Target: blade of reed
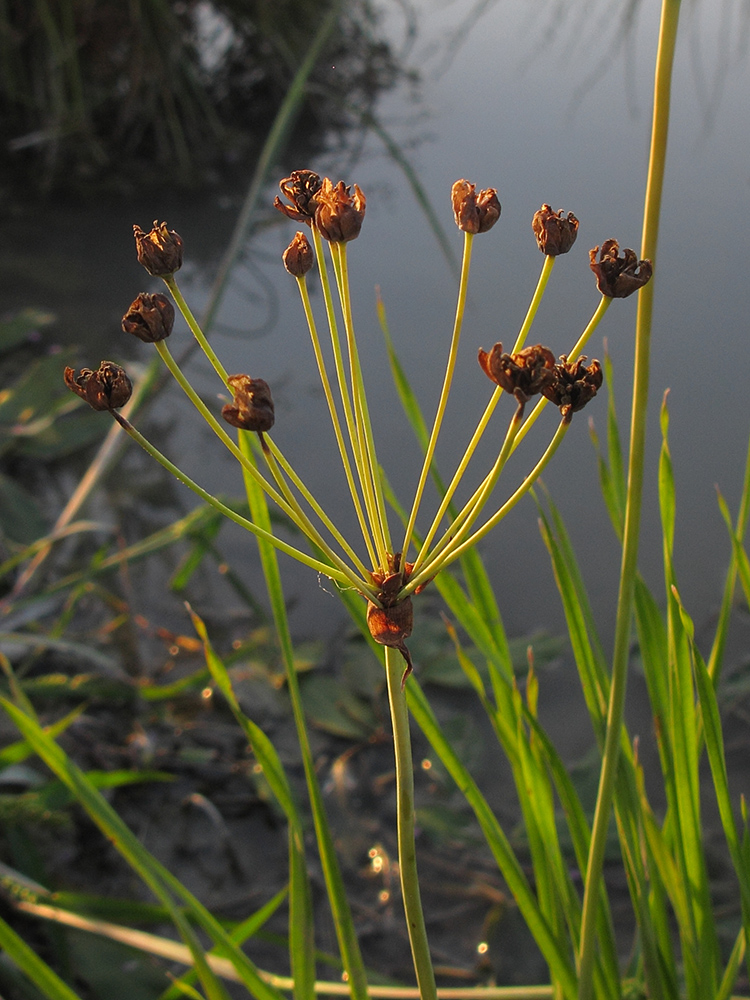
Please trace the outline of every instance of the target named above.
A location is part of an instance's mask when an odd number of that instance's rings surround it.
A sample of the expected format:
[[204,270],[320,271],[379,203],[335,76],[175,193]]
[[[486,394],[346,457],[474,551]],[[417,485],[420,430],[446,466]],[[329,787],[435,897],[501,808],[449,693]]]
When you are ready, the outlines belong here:
[[[275,549],[259,537],[258,543],[265,580],[286,672],[287,682],[303,763],[320,858],[342,958],[353,1000],[367,1000],[367,979],[350,908],[325,810],[308,736],[294,660],[293,645],[287,616],[285,599]],[[243,470],[245,486],[253,520],[267,529],[271,528],[270,516],[265,496],[255,480]],[[253,460],[253,452],[247,434],[240,432],[240,446],[247,457]]]
[[674,477],[668,440],[669,418],[665,395],[661,413],[662,446],[659,465],[659,496],[664,544],[664,566],[666,583],[670,690],[669,714],[666,736],[672,743],[672,766],[666,788],[669,809],[664,828],[689,897],[688,920],[679,921],[688,997],[715,995],[720,955],[712,909],[710,887],[706,868],[701,817],[699,764],[700,754],[699,721],[696,710],[692,660],[689,639],[677,599],[677,590],[672,561],[675,524],[675,498]]
[[[623,727],[620,748],[621,758],[616,781],[615,815],[631,898],[637,914],[641,944],[645,957],[646,976],[655,995],[672,996],[672,983],[676,981],[676,972],[662,953],[664,946],[670,946],[668,918],[658,891],[653,891],[653,885],[641,845],[641,821],[633,756],[627,733]],[[552,559],[554,571],[564,608],[569,635],[593,727],[601,746],[603,742],[609,681],[603,653],[597,639],[589,602],[574,552],[560,515],[548,497],[552,520],[552,525],[541,511],[541,530]],[[599,934],[602,947],[613,948],[603,915]],[[606,889],[602,885],[599,897],[606,899]]]
[[289,828],[289,865],[290,871],[289,904],[290,961],[295,986],[294,993],[296,1000],[308,1000],[312,997],[315,978],[314,945],[311,892],[305,857],[303,823],[280,759],[271,742],[261,729],[246,716],[235,697],[227,669],[212,647],[204,623],[195,612],[189,609],[194,626],[203,644],[207,663],[213,677],[245,735],[274,795],[286,816]]
[[48,1000],[80,1000],[79,994],[75,992],[48,966],[0,916],[0,947],[7,956],[44,994]]
[[[634,607],[644,470],[651,332],[654,286],[652,279],[638,294],[635,356],[626,509],[623,536],[623,549],[617,610],[606,740],[595,815],[591,848],[585,882],[583,929],[579,959],[579,1000],[593,1000],[592,976],[596,946],[596,911],[613,795],[615,788],[628,665],[632,616]],[[663,0],[654,81],[654,100],[651,145],[644,210],[642,256],[653,261],[656,257],[669,124],[672,72],[681,0]]]
[[474,811],[488,844],[534,938],[550,968],[554,982],[558,984],[566,998],[574,998],[576,993],[576,976],[567,954],[561,948],[546,918],[541,912],[533,891],[507,838],[498,821],[468,770],[458,756],[442,731],[419,685],[412,679],[406,688],[409,709],[443,764]]
[[254,965],[237,947],[223,928],[198,900],[146,850],[99,791],[89,782],[84,774],[31,716],[6,699],[0,699],[0,704],[46,765],[69,789],[93,821],[169,912],[172,921],[189,949],[207,996],[213,1000],[228,1000],[226,992],[208,967],[203,949],[181,909],[175,905],[173,894],[185,905],[191,917],[228,955],[246,986],[251,989],[259,1000],[281,1000],[281,995],[263,981]]

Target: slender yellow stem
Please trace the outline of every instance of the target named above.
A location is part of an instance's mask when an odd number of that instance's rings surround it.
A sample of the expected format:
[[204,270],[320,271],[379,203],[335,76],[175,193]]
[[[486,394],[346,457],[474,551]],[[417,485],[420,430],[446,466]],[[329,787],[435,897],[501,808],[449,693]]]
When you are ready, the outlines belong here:
[[509,424],[501,450],[491,470],[469,500],[453,519],[440,541],[432,551],[428,551],[429,541],[425,538],[412,570],[413,577],[425,562],[431,562],[450,544],[460,542],[465,536],[490,494],[505,464],[513,449],[513,443],[521,427],[522,415],[518,406]]
[[556,256],[545,255],[545,259],[535,292],[533,296],[527,313],[511,353],[516,353],[522,349],[532,325],[556,260]]
[[[567,356],[570,360],[575,360],[582,351],[604,316],[612,301],[609,297],[603,295],[591,319],[576,343]],[[515,441],[514,450],[518,447],[549,401],[543,396],[536,404],[533,410],[525,422]]]
[[163,278],[163,279],[199,345],[223,382],[227,384],[227,373],[211,346],[178,287],[174,274]]
[[[645,455],[651,327],[654,283],[653,279],[638,294],[630,447],[623,545],[606,735],[586,873],[579,953],[579,1000],[592,1000],[596,944],[596,922],[603,864],[618,762],[631,637],[631,626],[635,591]],[[644,211],[642,255],[653,261],[656,256],[667,146],[671,97],[671,81],[681,0],[663,0],[655,73],[653,113],[650,154]]]
[[514,493],[485,524],[462,542],[454,540],[433,560],[428,561],[419,574],[412,576],[402,593],[406,596],[414,591],[419,585],[427,582],[443,569],[452,563],[475,545],[501,521],[529,491],[541,475],[561,443],[570,423],[562,420],[545,452],[535,467]]
[[[433,522],[422,543],[414,563],[413,572],[417,571],[427,554],[428,549],[452,500],[453,496],[480,441],[503,391],[499,386],[493,393],[457,468],[456,472],[442,500]],[[521,350],[535,317],[554,265],[556,258],[552,256],[545,256],[543,267],[527,313],[511,353]]]
[[473,241],[473,235],[465,231],[464,248],[456,310],[447,366],[438,406],[407,526],[402,547],[403,556],[406,558],[428,475],[433,459],[438,437],[448,400],[455,365],[465,309]]
[[404,662],[397,649],[386,647],[386,677],[393,731],[396,774],[398,859],[403,901],[414,966],[421,1000],[437,1000],[436,986],[422,909],[416,856],[415,831],[414,777],[409,726],[409,716],[403,684]]
[[164,341],[159,341],[155,346],[170,372],[196,408],[217,436],[237,460],[243,469],[247,471],[264,491],[303,533],[321,549],[331,561],[335,565],[346,575],[350,583],[360,590],[367,585],[338,555],[322,537],[293,497],[284,496],[273,488],[227,433],[195,391],[176,362]]
[[[334,305],[323,247],[323,240],[314,225],[312,231],[329,328],[337,378],[347,428],[368,519],[372,531],[376,522],[372,489],[368,490],[368,472],[357,429],[349,387],[347,381]],[[383,554],[378,550],[375,562],[379,566]],[[377,537],[373,537],[373,544],[377,547]]]
[[229,519],[298,561],[342,585],[346,587],[354,585],[360,590],[361,583],[355,583],[350,576],[294,547],[266,531],[234,511],[196,483],[152,445],[129,421],[116,411],[112,410],[112,415],[124,430],[151,456],[176,478],[209,504]]
[[[354,550],[303,482],[280,450],[268,436],[264,435],[264,443],[263,452],[273,476],[284,495],[295,508],[299,506],[281,474],[281,469],[297,489],[366,580],[369,576],[368,571]],[[304,516],[304,512],[300,510],[301,515]]]
[[169,350],[165,341],[159,341],[155,346],[166,366],[191,402],[209,426],[237,461],[252,475],[272,500],[292,518],[292,514],[283,498],[267,481],[251,462],[250,464],[237,445],[193,388]]
[[369,410],[354,329],[348,271],[347,243],[331,244],[332,254],[337,261],[336,273],[339,280],[339,288],[350,360],[351,382],[355,406],[355,415],[361,428],[362,448],[374,494],[374,508],[378,524],[373,525],[373,532],[377,526],[377,536],[380,540],[383,548],[383,556],[392,550],[385,504]]
[[377,559],[351,465],[341,426],[339,415],[321,348],[317,327],[311,305],[305,277],[304,276],[297,279],[299,289],[322,385],[328,407],[348,486],[371,564],[375,567]]

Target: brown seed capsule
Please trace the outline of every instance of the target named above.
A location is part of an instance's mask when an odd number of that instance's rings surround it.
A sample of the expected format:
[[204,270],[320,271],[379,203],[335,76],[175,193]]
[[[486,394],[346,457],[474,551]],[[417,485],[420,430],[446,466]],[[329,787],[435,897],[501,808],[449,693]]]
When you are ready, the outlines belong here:
[[598,246],[590,250],[590,267],[595,274],[599,291],[604,295],[610,297],[626,297],[643,287],[652,277],[653,269],[651,260],[638,260],[633,249],[624,249],[622,257],[618,256],[619,244],[615,239],[609,239],[602,244],[598,262],[595,257],[600,248]]
[[555,365],[553,383],[541,390],[544,396],[558,406],[565,421],[570,422],[573,413],[583,408],[597,393],[603,382],[603,373],[598,360],[592,360],[588,367],[585,366],[586,356],[580,356],[576,362],[569,362],[566,355],[561,355],[559,364]]
[[359,235],[365,214],[366,206],[366,199],[360,188],[354,184],[354,195],[351,195],[351,186],[347,186],[340,180],[336,186],[326,176],[316,197],[318,203],[315,215],[315,224],[323,238],[330,242],[349,242]]
[[165,222],[160,223],[154,221],[152,230],[147,233],[143,232],[137,224],[133,226],[138,260],[152,276],[165,277],[174,273],[182,267],[183,257],[183,245],[181,237],[175,232],[168,229]]
[[494,226],[501,214],[501,206],[494,188],[480,190],[477,195],[475,185],[461,178],[452,185],[451,196],[455,220],[459,229],[472,234],[485,233]]
[[567,253],[575,242],[579,225],[578,219],[571,213],[564,217],[562,210],[555,213],[548,204],[543,204],[541,208],[533,217],[532,226],[540,250],[546,255],[555,256]]
[[271,430],[275,420],[274,407],[268,383],[261,379],[253,379],[244,374],[237,374],[228,377],[227,381],[234,393],[234,404],[226,404],[222,409],[222,418],[233,426],[250,431],[262,432]]
[[110,361],[102,361],[97,372],[84,368],[76,375],[73,368],[66,367],[64,371],[64,379],[68,388],[87,402],[94,410],[103,411],[121,407],[127,403],[132,393],[132,384],[124,369]]
[[124,332],[132,334],[148,344],[163,340],[171,334],[175,317],[175,312],[171,302],[165,295],[158,293],[139,293],[122,319],[122,328]]
[[397,571],[401,555],[389,556],[389,568],[395,571],[388,575],[378,572],[372,574],[374,581],[379,588],[377,596],[381,606],[368,600],[367,613],[367,625],[373,639],[378,643],[399,650],[406,663],[406,669],[402,679],[402,687],[412,669],[412,659],[404,641],[412,634],[413,622],[413,608],[411,598],[396,599],[405,582],[405,574]]
[[293,221],[303,222],[311,226],[317,205],[316,197],[322,185],[322,181],[319,175],[313,171],[304,169],[293,171],[289,177],[282,180],[279,185],[281,191],[291,204],[287,205],[277,196],[274,201],[274,206]]
[[307,274],[313,266],[314,260],[313,250],[304,232],[297,232],[294,238],[282,255],[284,265],[288,272],[298,278]]
[[511,355],[503,352],[501,343],[496,343],[489,353],[480,348],[478,355],[479,364],[490,379],[517,399],[522,406],[530,397],[541,392],[554,380],[555,357],[549,349],[540,345],[531,346]]

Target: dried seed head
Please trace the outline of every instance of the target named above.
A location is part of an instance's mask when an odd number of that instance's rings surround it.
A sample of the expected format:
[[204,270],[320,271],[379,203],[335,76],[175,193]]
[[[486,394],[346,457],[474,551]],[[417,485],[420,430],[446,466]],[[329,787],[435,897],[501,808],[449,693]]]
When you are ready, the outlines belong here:
[[351,192],[351,186],[346,186],[342,180],[335,185],[326,176],[316,197],[318,203],[315,215],[315,224],[322,236],[330,242],[348,242],[359,236],[366,209],[366,199],[360,188],[355,183],[353,196]]
[[183,258],[183,243],[181,238],[175,231],[168,230],[166,222],[159,223],[154,221],[152,229],[147,233],[143,232],[137,224],[133,226],[138,260],[152,276],[161,277],[166,277],[176,272],[182,266]]
[[304,232],[297,232],[294,238],[282,255],[284,265],[288,272],[299,279],[308,273],[312,267],[314,262],[313,250]]
[[579,223],[578,219],[571,213],[564,217],[562,209],[555,213],[548,204],[543,204],[540,210],[535,213],[532,222],[532,228],[537,240],[539,248],[545,255],[555,256],[567,253],[571,248],[576,239]]
[[543,395],[559,407],[565,421],[570,422],[573,413],[583,408],[597,393],[603,382],[603,373],[598,360],[592,360],[588,367],[585,366],[586,356],[580,356],[576,362],[569,362],[566,355],[561,355],[559,364],[554,365],[554,382],[542,390]]
[[148,344],[163,340],[171,334],[175,317],[175,312],[171,302],[165,295],[158,293],[139,293],[122,319],[122,328],[124,332],[132,334]]
[[590,267],[595,274],[599,290],[603,295],[615,298],[626,297],[643,287],[652,277],[653,267],[650,260],[638,260],[633,249],[624,249],[622,258],[618,255],[619,245],[615,239],[609,239],[602,244],[598,262],[595,257],[600,248],[598,246],[590,250]]
[[121,407],[127,403],[132,393],[132,384],[124,369],[110,361],[102,361],[97,372],[84,368],[76,375],[74,368],[66,367],[64,371],[64,379],[68,388],[87,402],[94,410],[103,411]]
[[277,196],[274,201],[274,206],[293,221],[301,222],[311,225],[317,205],[316,197],[322,185],[322,181],[319,175],[311,170],[304,169],[291,172],[290,177],[282,179],[279,184],[280,190],[291,204],[287,205]]
[[541,345],[531,346],[511,355],[503,352],[501,343],[496,343],[489,353],[480,348],[478,355],[479,364],[490,379],[517,399],[520,404],[525,403],[528,398],[543,391],[554,379],[555,358],[551,351]]
[[493,188],[480,190],[477,195],[475,185],[464,179],[460,179],[453,184],[451,192],[452,203],[456,224],[460,230],[473,234],[487,232],[496,223],[501,213],[501,208],[497,195],[497,191]]
[[237,374],[228,377],[227,381],[234,393],[234,404],[227,404],[222,409],[222,418],[233,426],[247,430],[261,432],[270,430],[274,423],[274,407],[268,383],[261,379],[253,379],[244,374]]

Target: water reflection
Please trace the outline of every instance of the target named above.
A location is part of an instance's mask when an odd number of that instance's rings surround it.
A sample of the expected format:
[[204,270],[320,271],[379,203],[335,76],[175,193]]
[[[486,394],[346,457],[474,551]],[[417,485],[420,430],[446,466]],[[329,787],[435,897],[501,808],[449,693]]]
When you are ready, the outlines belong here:
[[[526,311],[542,262],[529,225],[542,201],[574,212],[582,222],[577,246],[556,268],[532,336],[560,353],[571,348],[597,301],[586,251],[609,237],[639,248],[658,10],[655,4],[546,3],[542,8],[513,0],[476,4],[467,19],[464,4],[410,4],[408,24],[417,23],[411,56],[423,75],[424,103],[415,109],[408,86],[380,97],[377,118],[407,156],[458,254],[461,239],[452,227],[449,187],[459,176],[499,189],[504,215],[474,256],[469,305],[453,399],[436,459],[446,475],[451,473],[486,402],[487,384],[476,363],[476,349],[512,339]],[[748,20],[737,0],[716,5],[690,4],[680,40],[660,258],[657,262],[650,449],[642,557],[643,571],[658,594],[660,546],[655,476],[659,444],[656,411],[663,389],[670,387],[672,450],[678,489],[677,573],[688,606],[699,620],[715,606],[729,549],[715,501],[714,482],[736,504],[750,419],[742,392],[706,384],[704,356],[730,358],[736,386],[745,384],[750,368],[747,340],[750,288],[740,281],[727,249],[748,200],[748,67],[743,58]],[[368,218],[350,257],[355,312],[369,393],[380,403],[374,417],[381,459],[399,495],[409,497],[419,474],[420,453],[399,411],[374,310],[375,286],[380,286],[399,354],[429,417],[436,405],[453,317],[455,281],[403,171],[376,133],[362,132],[356,161],[336,149],[285,162],[278,173],[305,166],[356,182],[368,193]],[[263,213],[231,281],[214,329],[214,345],[230,371],[251,370],[273,384],[278,415],[275,434],[286,455],[347,534],[354,517],[327,460],[331,453],[327,419],[296,290],[279,262],[294,227]],[[148,195],[139,205],[95,207],[88,216],[57,208],[39,216],[37,243],[57,224],[57,253],[78,245],[71,233],[107,233],[90,268],[99,292],[88,348],[95,350],[143,283],[130,243],[130,224],[164,217],[185,239],[188,263],[182,287],[198,314],[206,304],[220,254],[228,239],[242,192],[226,188],[189,201]],[[596,463],[584,419],[575,424],[545,480],[569,525],[605,638],[613,618],[618,550],[598,491]],[[562,627],[562,616],[531,500],[523,503],[483,546],[511,632]],[[240,493],[241,480],[190,416],[176,421],[171,453],[184,459],[186,471],[226,492]],[[342,618],[338,603],[308,571],[285,565],[299,631],[327,632]],[[635,307],[632,300],[612,306],[601,329],[613,358],[620,418],[626,427]],[[253,541],[226,530],[225,548],[250,579],[257,565]],[[216,400],[220,389],[212,372],[196,358],[192,374],[205,397]],[[404,40],[403,6],[387,6],[384,25],[398,42]],[[590,408],[601,437],[604,433],[605,399]],[[176,390],[169,392],[163,412],[183,414]],[[70,329],[80,339],[82,331],[71,312]],[[588,354],[602,357],[601,335]],[[478,464],[491,459],[489,441]]]
[[[443,224],[451,230],[448,189],[459,175],[499,188],[504,214],[496,231],[476,254],[455,406],[437,459],[449,473],[485,400],[475,360],[476,348],[511,338],[523,316],[541,264],[530,231],[530,218],[544,200],[581,217],[581,236],[573,254],[556,270],[533,335],[561,352],[572,345],[595,303],[586,249],[611,236],[638,248],[647,151],[652,65],[658,21],[656,5],[598,6],[595,21],[589,5],[547,5],[531,28],[528,4],[506,3],[483,6],[456,46],[457,5],[417,5],[421,25],[414,55],[422,68],[429,121],[414,120],[396,95],[381,101],[380,118],[400,142],[433,132],[410,156]],[[664,388],[671,388],[672,446],[678,483],[678,576],[698,619],[715,605],[729,549],[715,503],[714,481],[731,501],[737,498],[750,416],[739,393],[726,393],[718,410],[709,394],[697,392],[694,359],[717,346],[734,357],[740,385],[750,363],[746,346],[747,286],[738,288],[724,264],[726,242],[736,226],[736,206],[747,202],[747,118],[737,119],[749,79],[739,44],[730,52],[733,69],[716,107],[710,140],[706,135],[695,81],[695,36],[701,34],[704,53],[720,43],[727,10],[742,25],[740,4],[722,6],[692,5],[680,42],[655,319],[653,386],[654,414]],[[428,413],[435,407],[452,318],[454,284],[403,176],[372,136],[351,175],[368,193],[368,218],[351,258],[358,322],[368,382],[376,399],[393,400],[384,349],[374,316],[374,285],[381,285],[398,351]],[[297,302],[281,287],[279,328],[266,340],[255,345],[222,344],[235,364],[252,362],[283,385],[278,435],[310,484],[324,492],[330,475],[310,443],[310,430],[324,423]],[[570,526],[605,634],[613,617],[617,549],[599,496],[594,455],[581,420],[546,479]],[[561,625],[561,615],[530,502],[488,539],[485,549],[511,629]],[[408,496],[418,473],[418,451],[405,434],[398,406],[384,405],[376,416],[380,438],[399,445],[381,457],[402,496]],[[611,310],[602,329],[613,359],[621,420],[626,427],[635,309],[631,301]],[[643,551],[644,571],[658,593],[660,586],[658,516],[655,488],[658,429],[652,418]],[[284,225],[261,235],[256,247],[279,255],[291,233]],[[598,49],[574,41],[581,24],[607,27]],[[223,320],[242,327],[245,308],[229,297]],[[334,602],[318,602],[311,618],[333,612]],[[604,404],[592,414],[603,435]],[[331,162],[323,158],[305,165],[325,171]],[[602,339],[588,352],[601,357]]]

